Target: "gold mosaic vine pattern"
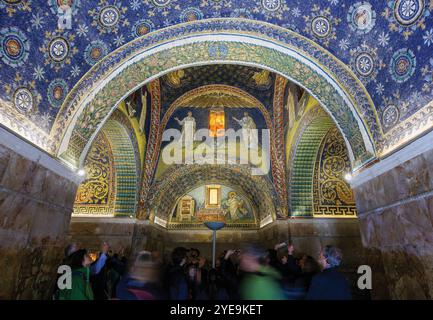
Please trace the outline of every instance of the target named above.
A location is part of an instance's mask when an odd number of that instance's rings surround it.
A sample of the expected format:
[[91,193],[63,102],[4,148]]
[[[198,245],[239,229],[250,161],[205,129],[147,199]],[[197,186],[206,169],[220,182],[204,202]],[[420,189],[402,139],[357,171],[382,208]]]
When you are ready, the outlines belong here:
[[314,216],[323,217],[331,216],[334,217],[352,217],[356,216],[356,208],[353,193],[351,187],[344,179],[345,174],[350,172],[350,162],[344,140],[338,129],[335,127],[328,131],[321,144],[316,160],[315,172],[313,181],[314,183]]
[[86,179],[79,187],[76,196],[74,208],[74,214],[111,214],[113,209],[115,190],[113,162],[113,157],[109,141],[104,133],[100,132],[94,142],[85,162]]

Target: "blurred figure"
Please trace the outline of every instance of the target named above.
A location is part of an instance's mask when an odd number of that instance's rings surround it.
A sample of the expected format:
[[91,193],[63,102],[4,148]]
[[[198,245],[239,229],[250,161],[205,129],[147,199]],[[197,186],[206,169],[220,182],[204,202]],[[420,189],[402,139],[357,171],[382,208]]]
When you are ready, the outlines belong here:
[[158,251],[153,251],[151,252],[152,260],[153,262],[160,267],[164,266],[163,265],[163,259],[160,252]]
[[63,263],[66,264],[68,264],[68,259],[70,259],[71,255],[80,249],[78,244],[76,243],[71,243],[66,247],[64,252],[65,254]]
[[220,272],[216,269],[211,269],[208,274],[207,298],[207,299],[212,300],[229,300],[229,295],[226,288],[226,284]]
[[187,277],[184,270],[184,266],[186,262],[187,258],[187,249],[182,247],[178,247],[173,250],[171,257],[172,264],[167,273],[166,278],[165,276],[166,283],[165,287],[167,288],[168,294],[170,300],[186,300],[189,298],[188,281]]
[[[77,243],[71,243],[65,248],[64,253],[64,257],[62,261],[61,265],[66,265],[70,266],[71,264],[71,258],[72,254],[79,250],[79,247]],[[53,300],[57,300],[59,299],[60,291],[57,284],[60,274],[57,274],[56,280],[54,286],[55,286],[52,291],[52,298]]]
[[310,286],[311,280],[313,276],[320,272],[320,267],[313,257],[307,255],[303,255],[299,261],[299,265],[301,272],[295,277],[293,281],[288,283],[285,287],[285,292],[287,299],[292,300],[304,300],[306,297]]
[[277,250],[273,249],[268,249],[267,251],[266,260],[266,264],[277,270],[281,273],[281,264],[278,258],[278,255]]
[[129,272],[125,274],[117,285],[116,296],[118,299],[125,300],[155,300],[164,299],[165,297],[162,287],[159,281],[159,265],[153,260],[151,252],[146,251],[140,251],[129,269]]
[[247,300],[280,300],[284,299],[283,291],[279,283],[281,277],[277,271],[271,267],[264,264],[266,257],[266,251],[257,246],[250,245],[241,252],[240,269],[246,273],[241,284],[241,298]]
[[239,300],[240,298],[239,288],[240,284],[239,268],[240,258],[240,250],[227,250],[219,260],[221,276],[230,300]]
[[99,255],[96,261],[92,263],[91,268],[91,280],[93,292],[94,292],[95,300],[105,300],[110,298],[108,293],[107,282],[108,284],[107,277],[107,270],[108,269],[104,268],[109,257],[110,246],[107,242],[103,242]]
[[195,248],[191,248],[189,251],[189,263],[199,264],[198,263],[198,261],[200,256],[200,252],[199,250]]
[[285,251],[281,258],[281,264],[282,264],[281,268],[283,276],[286,281],[293,282],[295,278],[301,274],[301,269],[297,263],[294,254],[295,249],[293,245],[282,242],[284,243],[277,244],[274,249],[277,251]]
[[300,260],[299,261],[299,265],[302,271],[295,281],[295,286],[300,287],[302,287],[308,290],[310,286],[312,278],[317,274],[320,272],[320,266],[316,260],[312,257],[308,255],[304,254]]
[[81,249],[76,251],[71,255],[70,260],[70,266],[72,270],[72,288],[60,290],[59,296],[59,300],[93,300],[94,298],[91,286],[90,285],[90,269],[91,259],[88,255],[86,249]]
[[104,274],[105,282],[105,292],[108,299],[116,298],[116,289],[121,277],[125,274],[126,270],[127,260],[125,254],[125,250],[122,246],[119,251],[113,254],[111,254],[109,250],[108,255],[104,268],[100,272]]
[[195,257],[197,263],[193,263],[188,266],[189,286],[190,298],[194,300],[207,300],[208,298],[207,292],[208,278],[208,272],[206,268],[205,269],[206,259],[203,257]]
[[342,253],[340,249],[329,245],[321,250],[319,257],[319,263],[322,268],[322,272],[316,275],[312,278],[311,283],[307,296],[307,300],[349,300],[352,298],[348,282],[342,274],[338,270],[342,260]]

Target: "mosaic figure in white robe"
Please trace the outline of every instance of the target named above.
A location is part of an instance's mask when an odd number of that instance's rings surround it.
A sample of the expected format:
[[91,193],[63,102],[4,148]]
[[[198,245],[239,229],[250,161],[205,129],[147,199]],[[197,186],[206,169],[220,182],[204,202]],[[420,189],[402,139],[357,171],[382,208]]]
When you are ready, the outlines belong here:
[[258,133],[255,122],[254,121],[252,117],[246,112],[245,111],[243,119],[240,119],[240,120],[234,117],[232,118],[241,125],[242,129],[242,134],[244,145],[245,145],[247,149],[256,149],[258,145]]
[[188,112],[187,117],[186,116],[183,120],[179,120],[176,116],[174,119],[182,126],[181,138],[180,136],[179,142],[180,142],[182,146],[185,146],[185,148],[189,147],[193,145],[194,138],[196,127],[196,123],[195,119],[192,115],[192,112]]

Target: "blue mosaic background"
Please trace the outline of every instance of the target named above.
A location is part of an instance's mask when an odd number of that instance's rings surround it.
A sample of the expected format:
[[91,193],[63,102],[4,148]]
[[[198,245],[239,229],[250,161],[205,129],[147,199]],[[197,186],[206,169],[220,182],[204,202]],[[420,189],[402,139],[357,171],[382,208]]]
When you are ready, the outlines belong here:
[[[293,30],[321,45],[350,67],[365,85],[377,108],[385,131],[405,119],[433,99],[433,0],[355,1],[329,0],[316,1],[302,0],[260,0],[252,1],[230,0],[122,0],[79,1],[69,0],[0,0],[0,98],[14,104],[16,108],[48,132],[65,97],[75,84],[97,61],[110,52],[139,36],[158,29],[183,22],[216,17],[238,17],[264,21]],[[71,29],[57,30],[58,8],[64,2],[72,7]]]

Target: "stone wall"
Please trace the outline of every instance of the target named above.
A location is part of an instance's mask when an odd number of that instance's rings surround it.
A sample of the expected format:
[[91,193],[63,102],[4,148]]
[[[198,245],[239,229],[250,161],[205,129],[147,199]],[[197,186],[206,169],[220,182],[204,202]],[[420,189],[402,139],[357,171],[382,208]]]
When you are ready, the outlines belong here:
[[[0,143],[0,269],[2,273],[0,280],[0,299],[45,299],[49,297],[56,277],[56,265],[62,260],[65,236],[68,229],[78,181],[72,181],[60,173],[64,169],[62,165],[31,146],[22,142],[17,142],[7,133],[1,130],[0,135],[2,143]],[[15,147],[15,150],[4,146],[3,142]],[[29,155],[25,157],[20,154]]]
[[[429,150],[410,159],[381,169],[371,168],[370,178],[364,178],[356,183],[354,188],[362,237],[363,245],[368,248],[368,258],[372,264],[379,263],[384,266],[373,271],[373,279],[385,279],[379,283],[372,283],[376,287],[381,288],[384,294],[388,291],[390,299],[433,299],[433,150]],[[401,155],[407,155],[409,151],[403,149]],[[426,144],[431,147],[431,139]],[[393,157],[398,159],[399,155]]]
[[132,242],[135,226],[135,219],[124,218],[88,217],[80,217],[72,216],[67,238],[69,243],[75,242],[86,249],[90,252],[97,252],[100,250],[102,242],[107,241],[111,246],[114,251],[118,251],[122,246],[127,252],[131,252]]

